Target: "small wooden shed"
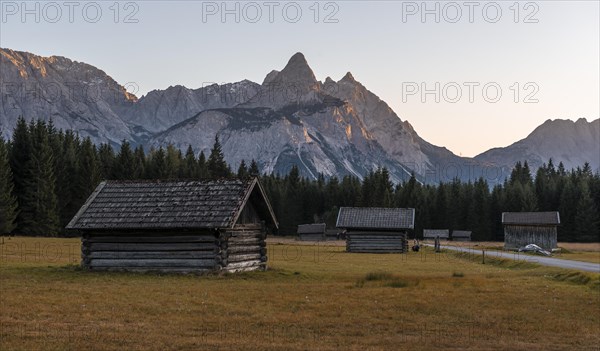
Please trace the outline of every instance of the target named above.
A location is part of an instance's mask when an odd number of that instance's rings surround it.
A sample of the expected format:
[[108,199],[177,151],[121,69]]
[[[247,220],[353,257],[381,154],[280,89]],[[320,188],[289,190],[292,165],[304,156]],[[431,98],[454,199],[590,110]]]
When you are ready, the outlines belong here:
[[504,229],[504,235],[505,249],[517,249],[529,244],[535,244],[546,250],[551,250],[557,247],[557,228],[560,223],[559,212],[504,212],[502,215],[502,222]]
[[245,271],[265,269],[267,261],[266,238],[268,229],[277,227],[277,221],[264,191],[257,178],[239,179],[192,181],[106,181],[101,183],[67,226],[69,230],[78,232],[82,237],[82,266],[91,270],[162,271],[168,272]]
[[448,240],[449,238],[449,229],[424,229],[423,232],[423,239],[426,240],[435,240],[436,237],[439,237],[440,240]]
[[471,231],[461,230],[454,230],[453,229],[451,239],[452,237],[452,241],[467,242],[471,241],[471,236],[472,232]]
[[346,251],[351,252],[374,253],[404,253],[408,251],[407,236],[408,230],[414,229],[414,224],[415,210],[412,208],[364,208],[342,207],[339,212],[337,220],[336,227],[346,229]]
[[340,240],[342,237],[342,230],[338,229],[326,229],[325,234],[327,242],[328,241],[333,241]]
[[318,223],[316,224],[307,224],[299,225],[297,230],[298,240],[305,241],[323,241],[327,239],[325,234],[326,228],[326,223]]

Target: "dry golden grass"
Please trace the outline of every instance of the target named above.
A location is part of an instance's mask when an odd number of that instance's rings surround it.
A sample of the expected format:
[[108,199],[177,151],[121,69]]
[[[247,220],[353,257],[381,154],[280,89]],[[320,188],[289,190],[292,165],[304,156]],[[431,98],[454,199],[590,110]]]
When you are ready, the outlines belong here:
[[446,253],[435,254],[430,251],[400,255],[348,254],[337,244],[316,245],[286,242],[269,244],[270,271],[234,275],[194,276],[89,272],[78,269],[79,243],[76,239],[13,238],[0,245],[0,350],[39,350],[133,350],[140,349],[163,350],[433,350],[597,350],[600,342],[600,275],[545,268],[519,262],[491,261],[483,266],[476,257]]

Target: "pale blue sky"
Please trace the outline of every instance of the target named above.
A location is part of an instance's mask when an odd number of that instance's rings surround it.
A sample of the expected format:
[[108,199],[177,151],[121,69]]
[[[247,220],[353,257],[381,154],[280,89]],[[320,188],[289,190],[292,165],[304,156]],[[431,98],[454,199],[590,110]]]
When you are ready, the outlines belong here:
[[[262,1],[255,2],[263,13],[256,23],[250,23],[256,11],[248,2],[240,2],[240,23],[230,14],[222,24],[220,2],[182,1],[148,1],[120,2],[116,24],[114,2],[78,2],[70,19],[67,7],[58,2],[63,16],[57,17],[55,8],[39,1],[40,22],[36,23],[35,14],[27,14],[23,22],[21,2],[3,1],[0,23],[0,46],[46,56],[58,55],[89,63],[102,69],[120,83],[134,82],[141,88],[137,95],[179,84],[195,89],[207,82],[223,83],[249,79],[260,83],[271,69],[281,69],[295,52],[303,52],[319,80],[329,76],[338,81],[347,71],[389,104],[403,120],[408,120],[423,138],[465,156],[473,156],[494,146],[504,146],[524,137],[534,128],[548,118],[595,119],[599,116],[600,77],[599,66],[599,1],[543,1],[518,3],[519,15],[515,24],[515,1],[477,2],[471,23],[465,2],[426,2],[429,9],[439,6],[440,23],[436,23],[433,14],[421,19],[422,7],[414,16],[406,13],[422,2],[364,1],[319,2],[318,24],[314,22],[315,1],[275,2],[273,24],[269,20],[269,7]],[[402,97],[407,85],[432,88],[440,82],[440,94],[446,86],[446,100],[442,94],[437,104],[433,95],[426,95],[423,103],[419,94]],[[487,83],[502,88],[502,96],[496,104],[484,101],[481,87]],[[476,82],[474,103],[469,102],[466,82]],[[88,20],[93,20],[97,6],[103,11],[96,23],[89,23],[81,12],[85,5]],[[523,103],[525,96],[537,88],[536,103]],[[456,85],[461,86],[463,96],[455,103],[448,102],[454,98]],[[295,7],[302,8],[302,15],[296,23],[289,23],[295,15]],[[324,23],[326,15],[336,10],[335,23]],[[519,103],[514,102],[514,82],[519,82]],[[455,4],[462,10],[462,17],[454,24]],[[124,23],[126,15],[137,10],[132,19],[138,23]],[[494,24],[496,3],[503,13]],[[529,14],[538,23],[523,23]],[[27,2],[28,9],[35,11],[35,2]],[[209,15],[215,3],[218,13]],[[285,5],[288,11],[286,18],[281,12]],[[483,7],[487,8],[488,18],[482,14]],[[234,8],[236,2],[228,2],[227,6]],[[488,97],[494,98],[492,88]],[[525,88],[527,82],[535,83]]]

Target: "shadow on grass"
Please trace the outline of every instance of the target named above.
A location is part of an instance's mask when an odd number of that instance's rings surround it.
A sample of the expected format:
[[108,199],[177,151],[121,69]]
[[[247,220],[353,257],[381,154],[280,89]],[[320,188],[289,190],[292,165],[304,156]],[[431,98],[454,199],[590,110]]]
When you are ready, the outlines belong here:
[[398,276],[388,272],[368,272],[364,277],[357,280],[354,287],[362,288],[366,285],[373,286],[381,286],[395,288],[403,288],[407,287],[416,286],[419,284],[420,280],[419,278],[407,278]]
[[22,277],[29,277],[44,280],[61,280],[65,281],[88,280],[101,280],[106,279],[110,280],[119,279],[136,281],[139,280],[154,280],[159,281],[164,279],[173,280],[186,280],[191,279],[211,281],[252,281],[279,282],[304,280],[311,279],[309,275],[296,271],[291,271],[280,269],[268,269],[264,271],[237,272],[233,273],[223,271],[205,272],[192,272],[186,273],[176,272],[172,273],[153,270],[143,271],[126,271],[122,270],[94,271],[84,268],[78,264],[68,264],[66,265],[51,265],[5,266],[0,268],[0,275],[6,277],[12,275]]

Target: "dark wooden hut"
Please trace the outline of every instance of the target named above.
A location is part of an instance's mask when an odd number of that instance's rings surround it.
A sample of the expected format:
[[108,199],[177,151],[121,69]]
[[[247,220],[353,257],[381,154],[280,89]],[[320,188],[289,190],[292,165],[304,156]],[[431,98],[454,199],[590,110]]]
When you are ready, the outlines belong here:
[[435,240],[436,237],[439,237],[440,240],[448,240],[449,238],[449,229],[424,229],[423,232],[423,239],[426,240]]
[[325,234],[327,242],[328,241],[333,241],[342,239],[342,230],[338,229],[326,229]]
[[308,224],[298,225],[297,234],[298,240],[305,241],[322,241],[326,240],[326,234],[325,236],[326,227],[325,223],[319,223],[315,224]]
[[336,227],[346,229],[346,251],[351,252],[376,253],[402,253],[407,252],[407,231],[414,228],[414,218],[415,210],[411,208],[358,208],[342,207],[339,212]]
[[557,228],[560,223],[559,212],[504,212],[502,215],[502,222],[504,229],[504,233],[505,249],[517,249],[529,244],[535,244],[546,250],[551,250],[557,247]]
[[82,237],[82,267],[95,270],[164,271],[168,272],[245,271],[264,269],[267,261],[266,240],[267,230],[279,225],[258,178],[241,180],[170,181],[106,181],[101,183],[67,226],[69,230],[78,232]]
[[452,237],[452,241],[467,242],[471,241],[471,236],[472,232],[471,231],[461,230],[454,230],[453,229],[451,239]]

